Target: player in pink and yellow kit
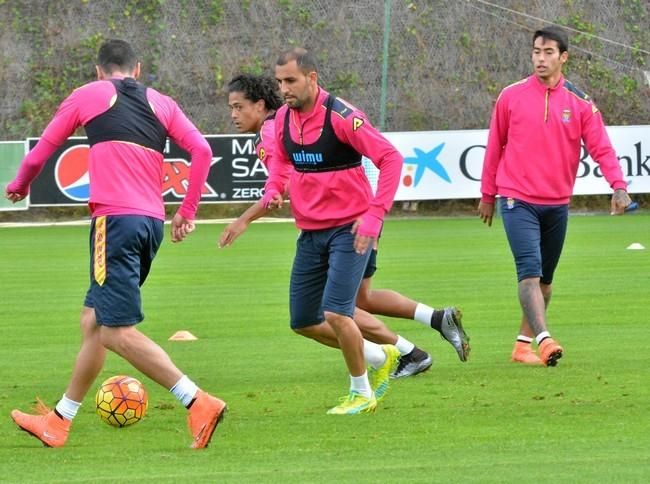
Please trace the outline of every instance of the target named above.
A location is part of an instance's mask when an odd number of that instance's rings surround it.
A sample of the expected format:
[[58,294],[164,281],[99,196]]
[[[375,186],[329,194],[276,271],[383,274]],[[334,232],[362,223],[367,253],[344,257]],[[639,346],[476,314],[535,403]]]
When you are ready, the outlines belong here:
[[36,146],[25,158],[14,181],[6,187],[6,197],[13,202],[26,198],[30,186],[47,160],[79,126],[84,126],[91,147],[89,157],[91,228],[91,281],[81,314],[82,343],[68,387],[55,409],[37,416],[14,410],[11,415],[17,425],[50,447],[62,447],[66,442],[71,424],[83,399],[103,367],[107,348],[123,357],[137,369],[172,392],[189,409],[188,424],[193,437],[192,448],[205,448],[226,409],[225,402],[203,391],[176,367],[164,350],[134,326],[143,320],[140,299],[140,286],[144,283],[162,239],[165,214],[162,196],[162,174],[163,152],[168,136],[191,155],[192,162],[187,195],[171,223],[172,242],[181,242],[194,228],[193,221],[211,162],[212,154],[208,143],[172,99],[138,83],[140,65],[131,46],[122,40],[108,40],[100,47],[96,67],[98,79],[75,90],[61,105]]
[[[481,184],[482,197],[478,209],[482,221],[491,226],[496,195],[500,196],[503,223],[516,264],[519,298],[523,313],[520,330],[512,355],[512,361],[528,364],[555,366],[564,349],[551,337],[547,327],[546,310],[551,298],[553,275],[560,257],[567,228],[568,206],[578,170],[582,140],[593,159],[598,162],[604,176],[614,191],[611,201],[611,213],[620,215],[631,204],[618,160],[607,135],[600,112],[590,98],[563,77],[561,68],[568,58],[568,37],[561,28],[550,27],[534,32],[532,58],[535,74],[504,89],[497,100],[492,117],[483,168]],[[533,336],[537,342],[540,356],[535,355],[531,347]]]
[[[468,337],[464,333],[458,312],[455,308],[435,310],[428,306],[410,299],[394,291],[384,289],[376,290],[370,289],[371,278],[376,268],[376,249],[373,249],[357,298],[357,308],[353,316],[365,339],[378,344],[393,344],[400,352],[399,364],[390,377],[398,378],[415,375],[427,370],[432,364],[431,356],[408,340],[392,332],[385,324],[369,313],[380,314],[408,319],[416,319],[430,328],[435,329],[456,349],[461,361],[466,361],[469,351]],[[267,167],[275,161],[275,148],[274,123],[275,113],[282,104],[277,88],[277,81],[268,77],[242,74],[233,78],[228,85],[229,96],[228,101],[233,123],[241,133],[258,133],[255,143],[256,153]],[[247,229],[249,223],[271,212],[259,200],[226,227],[219,238],[219,247],[228,247]]]
[[[341,348],[350,376],[350,390],[343,402],[329,410],[329,414],[353,414],[373,411],[388,386],[388,378],[398,363],[399,351],[392,345],[376,346],[375,357],[364,346],[364,339],[353,319],[356,297],[373,244],[380,232],[384,216],[391,206],[398,184],[403,162],[402,156],[369,122],[362,112],[328,93],[318,85],[318,75],[314,57],[303,48],[295,48],[281,55],[276,64],[275,75],[286,104],[279,108],[275,117],[275,163],[271,165],[263,199],[264,207],[281,207],[287,183],[290,188],[292,211],[301,234],[298,239],[290,282],[290,316],[292,330],[326,345]],[[368,157],[380,170],[377,192],[374,196],[361,163],[362,155]],[[375,371],[369,376],[365,366],[364,355]]]

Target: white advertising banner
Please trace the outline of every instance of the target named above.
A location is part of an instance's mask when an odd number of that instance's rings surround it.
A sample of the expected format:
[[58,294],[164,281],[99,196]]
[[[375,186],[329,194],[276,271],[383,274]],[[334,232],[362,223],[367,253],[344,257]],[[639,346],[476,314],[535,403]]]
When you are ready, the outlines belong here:
[[[399,201],[418,200],[480,198],[480,178],[488,130],[465,130],[460,131],[398,132],[390,132],[384,134],[398,149],[405,159],[399,187],[395,199]],[[619,158],[624,177],[628,181],[630,193],[650,193],[650,126],[615,126],[606,128]],[[611,191],[598,166],[587,154],[583,146],[574,195],[607,194]],[[374,189],[376,185],[378,171],[368,159],[363,162]]]

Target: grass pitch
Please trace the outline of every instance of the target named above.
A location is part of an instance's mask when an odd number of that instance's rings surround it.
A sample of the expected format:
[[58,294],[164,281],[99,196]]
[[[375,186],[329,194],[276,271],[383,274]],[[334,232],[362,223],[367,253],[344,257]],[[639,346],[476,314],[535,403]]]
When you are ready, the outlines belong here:
[[[383,318],[393,329],[434,355],[434,366],[427,374],[396,381],[375,415],[341,417],[324,414],[347,391],[348,381],[341,354],[288,331],[287,286],[297,230],[290,224],[256,224],[229,249],[217,249],[216,242],[223,225],[200,225],[187,241],[178,245],[165,241],[142,293],[146,318],[139,328],[167,349],[177,365],[201,386],[225,399],[231,408],[206,451],[192,451],[185,421],[186,413],[171,395],[112,354],[97,382],[123,372],[141,379],[151,395],[148,416],[132,428],[114,429],[100,421],[94,410],[92,394],[86,398],[64,449],[47,449],[15,427],[9,416],[12,408],[28,409],[37,395],[53,406],[64,391],[79,343],[78,316],[88,281],[88,227],[0,228],[0,328],[1,332],[0,447],[0,482],[357,482],[626,482],[647,482],[650,471],[650,426],[647,413],[650,400],[647,341],[650,304],[650,215],[639,213],[628,217],[572,216],[549,310],[550,329],[566,350],[557,368],[529,368],[508,362],[520,319],[513,264],[499,219],[490,230],[474,218],[388,220],[382,238],[374,286],[391,288],[433,306],[460,305],[473,348],[469,362],[462,364],[449,344],[417,322]],[[200,339],[191,343],[166,341],[177,330],[189,330]],[[647,250],[625,250],[633,241],[643,244]]]

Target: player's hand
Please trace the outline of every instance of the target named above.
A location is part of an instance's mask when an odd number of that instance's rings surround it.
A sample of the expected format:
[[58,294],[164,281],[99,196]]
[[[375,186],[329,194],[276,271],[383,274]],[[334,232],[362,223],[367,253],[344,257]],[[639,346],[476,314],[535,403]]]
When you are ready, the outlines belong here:
[[491,226],[495,207],[494,203],[485,202],[480,200],[478,207],[478,212],[484,224],[487,223],[488,226]]
[[614,190],[611,200],[611,206],[610,215],[621,215],[625,213],[625,208],[629,206],[633,202],[625,190],[621,189]]
[[283,198],[282,194],[277,193],[269,200],[265,208],[269,209],[270,210],[278,209],[282,208],[283,204]]
[[223,231],[219,239],[218,244],[218,248],[223,248],[232,245],[237,238],[244,232],[245,232],[248,226],[249,225],[245,222],[238,219],[228,225]]
[[354,222],[351,231],[355,236],[353,246],[357,254],[364,255],[368,249],[375,246],[375,237],[364,235],[359,234],[358,230],[362,222],[361,217]]
[[26,198],[27,194],[22,194],[14,192],[10,192],[6,190],[5,191],[5,198],[15,204],[16,203]]
[[173,218],[171,224],[171,234],[172,242],[180,242],[184,240],[190,233],[194,231],[195,227],[194,222],[185,218],[178,213],[176,213]]

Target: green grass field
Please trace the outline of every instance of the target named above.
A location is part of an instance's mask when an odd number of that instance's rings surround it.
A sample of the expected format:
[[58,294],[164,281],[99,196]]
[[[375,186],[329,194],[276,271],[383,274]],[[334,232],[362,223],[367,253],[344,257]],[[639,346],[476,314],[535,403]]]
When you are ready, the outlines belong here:
[[[79,343],[78,316],[87,284],[87,227],[0,228],[1,381],[0,394],[0,482],[273,482],[292,483],[495,482],[647,482],[650,478],[650,380],[648,344],[650,269],[650,215],[641,212],[628,217],[572,216],[549,312],[550,329],[566,350],[557,368],[527,368],[508,362],[519,320],[514,269],[500,220],[489,230],[477,218],[391,219],[385,224],[374,287],[389,287],[436,307],[453,304],[462,307],[473,350],[469,363],[460,363],[453,349],[434,332],[413,321],[385,319],[392,328],[435,356],[432,371],[414,378],[396,381],[376,414],[345,417],[324,414],[349,387],[341,354],[293,334],[288,328],[287,285],[297,230],[289,223],[255,225],[231,248],[218,250],[215,243],[223,225],[200,225],[186,242],[173,246],[167,236],[143,292],[146,321],[139,327],[167,350],[179,367],[204,388],[227,400],[230,409],[207,451],[190,451],[185,411],[170,394],[111,354],[99,380],[124,372],[142,379],[150,393],[148,417],[131,428],[115,429],[103,424],[95,413],[91,394],[86,398],[64,449],[47,449],[15,427],[9,415],[12,408],[28,409],[37,395],[53,406],[63,393]],[[196,342],[170,342],[166,339],[177,330],[189,330],[199,338]],[[632,242],[641,242],[647,250],[625,250]]]

